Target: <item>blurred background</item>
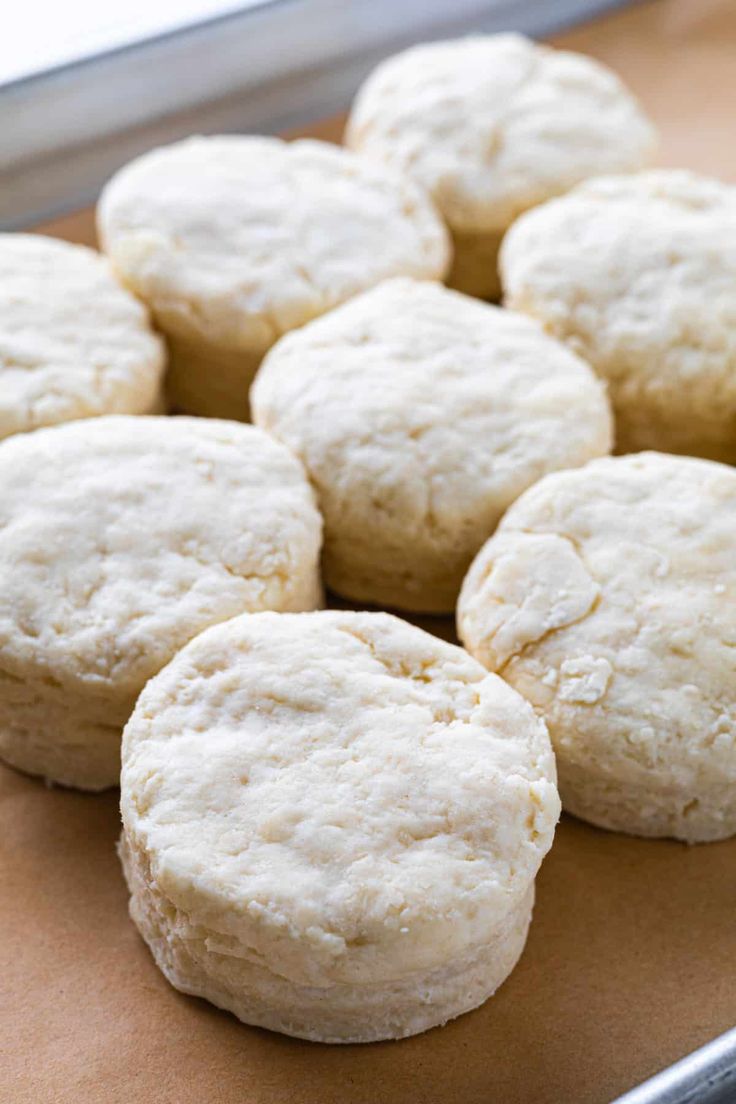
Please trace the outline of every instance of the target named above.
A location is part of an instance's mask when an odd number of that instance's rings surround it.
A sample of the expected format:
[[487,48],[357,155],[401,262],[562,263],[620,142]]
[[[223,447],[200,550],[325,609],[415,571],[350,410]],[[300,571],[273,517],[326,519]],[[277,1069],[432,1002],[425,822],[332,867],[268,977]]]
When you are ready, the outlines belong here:
[[736,99],[736,3],[732,0],[416,0],[104,0],[22,0],[4,15],[0,49],[0,229],[15,229],[38,224],[92,204],[101,185],[121,164],[145,149],[197,131],[305,132],[338,139],[340,119],[360,81],[378,60],[413,42],[480,31],[516,30],[600,57],[624,78],[665,133],[662,160],[736,179],[736,143],[724,139],[733,132],[732,106]]

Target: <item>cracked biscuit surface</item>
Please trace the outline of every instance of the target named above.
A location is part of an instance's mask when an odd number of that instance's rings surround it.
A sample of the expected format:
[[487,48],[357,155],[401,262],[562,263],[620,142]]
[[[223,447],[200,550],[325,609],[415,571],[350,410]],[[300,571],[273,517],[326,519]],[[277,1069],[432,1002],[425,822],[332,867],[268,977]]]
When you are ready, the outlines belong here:
[[115,279],[108,261],[93,250],[42,236],[0,233],[0,438],[72,420],[107,414],[148,414],[161,407],[161,381],[165,361],[163,341],[151,330],[145,308]]
[[248,388],[260,359],[277,338],[385,278],[402,274],[435,280],[444,277],[451,256],[446,231],[429,198],[414,183],[390,167],[374,164],[328,143],[247,136],[193,138],[149,153],[123,168],[104,189],[97,213],[102,244],[124,281],[148,304],[156,321],[169,339],[171,361],[167,385],[175,406],[192,414],[246,418]]
[[736,463],[736,187],[678,169],[593,180],[523,216],[508,232],[500,257],[506,304],[539,320],[545,328],[584,357],[607,383],[616,418],[616,450],[622,453],[652,449]]
[[103,417],[15,436],[0,444],[0,756],[17,767],[62,783],[95,790],[118,784],[120,733],[144,684],[195,634],[211,624],[251,609],[313,609],[321,599],[318,569],[321,523],[303,468],[285,449],[256,428],[232,423],[182,418]]
[[656,147],[656,133],[632,96],[612,72],[588,57],[539,45],[517,34],[500,34],[418,45],[381,63],[359,91],[347,125],[346,143],[360,153],[408,172],[429,191],[453,234],[454,260],[448,283],[459,290],[488,299],[499,295],[496,253],[505,230],[521,212],[565,191],[589,176],[610,172],[632,172],[650,164]]
[[534,876],[551,842],[559,810],[551,748],[544,725],[522,698],[463,651],[385,613],[324,612],[295,615],[266,613],[233,619],[199,635],[146,687],[124,732],[121,790],[122,856],[131,893],[131,913],[160,967],[177,989],[203,996],[249,1023],[324,1042],[358,1042],[400,1037],[427,1029],[481,1004],[506,978],[523,948],[531,912]]
[[325,522],[324,574],[327,585],[345,597],[418,611],[452,612],[468,564],[513,499],[549,470],[579,465],[610,450],[611,418],[604,390],[588,366],[523,316],[487,305],[428,282],[399,279],[387,282],[280,341],[263,363],[251,393],[254,419],[300,456],[317,491]]
[[459,634],[472,654],[521,692],[546,720],[556,753],[564,808],[600,826],[646,836],[670,836],[691,842],[721,839],[736,833],[736,471],[718,463],[644,452],[630,457],[596,460],[580,470],[549,475],[518,500],[476,558],[463,585],[458,608]]

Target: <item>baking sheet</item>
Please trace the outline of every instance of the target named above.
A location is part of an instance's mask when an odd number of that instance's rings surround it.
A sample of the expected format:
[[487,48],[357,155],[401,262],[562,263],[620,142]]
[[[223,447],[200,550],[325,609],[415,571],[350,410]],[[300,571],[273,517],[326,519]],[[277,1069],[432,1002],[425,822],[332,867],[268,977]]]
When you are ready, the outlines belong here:
[[[175,993],[161,977],[127,917],[126,894],[114,851],[118,830],[117,793],[92,796],[51,788],[0,766],[0,1102],[6,1104],[362,1104],[602,1104],[736,1022],[736,840],[692,848],[674,842],[629,840],[564,817],[538,880],[537,906],[526,951],[510,979],[486,1006],[442,1028],[400,1043],[328,1048],[246,1027],[201,1001]],[[732,118],[736,95],[736,6],[729,0],[656,0],[559,37],[558,41],[599,57],[615,67],[639,95],[665,132],[662,160],[736,179],[736,153]],[[92,218],[87,212],[44,228],[74,240],[92,241]],[[323,136],[336,135],[339,124],[319,128]],[[450,622],[434,622],[443,636],[451,632]]]

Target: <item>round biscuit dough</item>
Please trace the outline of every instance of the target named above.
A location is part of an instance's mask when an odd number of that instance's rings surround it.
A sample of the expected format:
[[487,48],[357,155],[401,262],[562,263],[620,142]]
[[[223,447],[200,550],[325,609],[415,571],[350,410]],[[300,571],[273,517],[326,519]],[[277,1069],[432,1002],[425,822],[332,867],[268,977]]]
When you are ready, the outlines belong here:
[[115,279],[108,261],[91,249],[38,235],[0,233],[0,438],[50,425],[105,414],[147,414],[161,408],[161,382],[165,359],[163,342],[151,330],[145,308]]
[[575,466],[610,451],[611,418],[604,390],[588,366],[523,316],[496,308],[431,283],[399,279],[387,282],[280,341],[265,360],[252,390],[253,418],[300,456],[318,493],[325,524],[323,568],[327,585],[345,598],[425,612],[452,612],[468,564],[512,501],[537,479],[555,468]]
[[629,92],[612,72],[588,57],[539,45],[517,34],[500,34],[418,45],[384,61],[365,82],[353,106],[346,130],[346,145],[364,155],[407,172],[430,193],[454,236],[454,262],[448,283],[459,290],[485,298],[498,298],[500,291],[497,269],[498,246],[506,229],[521,212],[567,190],[590,175],[638,170],[650,164],[656,149],[656,133]]
[[616,417],[616,448],[621,453],[652,449],[736,463],[736,188],[681,170],[596,179],[522,217],[507,234],[500,259],[507,305],[535,317],[551,332],[584,357],[607,383]]
[[400,274],[440,280],[446,273],[451,253],[446,231],[429,198],[412,182],[393,169],[369,162],[328,143],[247,136],[194,138],[145,154],[121,170],[104,189],[97,214],[102,245],[123,280],[148,304],[159,327],[169,337],[170,369],[166,384],[175,407],[194,414],[248,418],[248,387],[264,353],[282,335],[387,277]]
[[0,444],[0,756],[12,765],[54,781],[95,791],[118,783],[120,734],[146,681],[201,629],[245,611],[313,609],[322,598],[317,568],[322,524],[301,465],[287,450],[254,427],[194,418],[102,417],[12,437]]
[[583,469],[549,475],[518,500],[474,561],[463,587],[458,608],[459,633],[470,652],[527,697],[547,723],[556,753],[564,808],[598,826],[644,836],[669,836],[691,842],[721,839],[736,833],[736,471],[717,463],[644,452],[633,456],[594,461]]
[[530,917],[535,874],[551,843],[559,808],[553,757],[546,730],[523,699],[464,652],[386,613],[330,612],[294,615],[265,613],[232,619],[199,635],[147,686],[124,732],[121,786],[122,856],[131,893],[131,913],[162,971],[176,987],[231,1010],[244,1022],[323,1042],[362,1042],[413,1035],[479,1005],[503,982],[522,950]]

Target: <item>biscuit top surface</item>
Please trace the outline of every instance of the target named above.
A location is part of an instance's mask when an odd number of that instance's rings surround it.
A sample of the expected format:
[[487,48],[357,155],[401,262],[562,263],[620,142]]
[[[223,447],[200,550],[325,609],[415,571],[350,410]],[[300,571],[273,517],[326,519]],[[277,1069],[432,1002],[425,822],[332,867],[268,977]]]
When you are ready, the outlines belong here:
[[0,234],[0,437],[63,421],[102,413],[137,412],[149,409],[156,400],[164,361],[163,342],[150,330],[145,309],[113,276],[108,261],[90,249],[37,235]]
[[36,677],[111,694],[133,692],[201,628],[245,610],[288,605],[292,592],[317,562],[321,523],[301,465],[282,446],[251,425],[186,418],[103,417],[11,437],[0,445],[0,666],[10,678]]
[[477,557],[465,581],[459,604],[459,628],[464,641],[489,668],[500,672],[545,714],[555,741],[563,742],[568,759],[583,749],[589,769],[644,782],[652,771],[670,772],[676,782],[693,787],[736,777],[736,470],[721,464],[653,453],[593,461],[582,469],[548,475],[517,501]]
[[474,37],[417,46],[384,61],[367,80],[356,99],[348,125],[346,142],[353,148],[406,169],[429,190],[449,224],[456,230],[503,230],[522,210],[564,191],[591,174],[636,170],[650,163],[656,146],[655,132],[628,91],[613,73],[589,57],[541,46],[515,33]]
[[526,317],[485,304],[429,282],[396,279],[383,284],[280,341],[263,363],[251,393],[254,418],[300,454],[318,488],[324,515],[358,527],[367,513],[378,511],[381,530],[405,544],[417,534],[430,539],[479,545],[492,530],[504,508],[536,479],[551,469],[575,465],[609,451],[612,423],[604,390],[587,365]]
[[736,401],[736,188],[680,170],[661,171],[592,180],[522,216],[507,234],[501,252],[501,271],[507,303],[542,320],[553,334],[567,340],[613,383],[619,403],[636,404],[639,393],[649,405],[663,392],[672,391],[673,401],[690,409],[692,423],[707,423]]
[[449,262],[448,236],[430,201],[417,186],[392,169],[361,160],[348,151],[317,141],[284,142],[275,138],[232,136],[192,139],[148,153],[121,170],[105,188],[97,215],[104,248],[127,283],[150,305],[160,323],[175,333],[231,346],[265,349],[283,332],[301,324],[385,277],[402,273],[441,279]]
[[524,700],[460,649],[383,613],[325,612],[238,617],[199,636],[147,686],[124,733],[122,809],[128,845],[146,855],[151,879],[166,898],[209,932],[212,947],[237,939],[279,973],[308,985],[336,981],[378,981],[443,964],[483,942],[527,891],[551,840],[559,808],[547,731]]

